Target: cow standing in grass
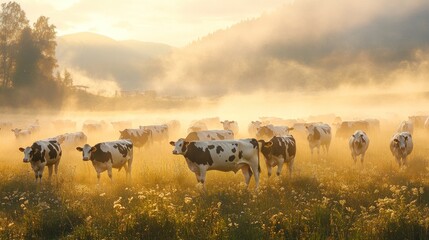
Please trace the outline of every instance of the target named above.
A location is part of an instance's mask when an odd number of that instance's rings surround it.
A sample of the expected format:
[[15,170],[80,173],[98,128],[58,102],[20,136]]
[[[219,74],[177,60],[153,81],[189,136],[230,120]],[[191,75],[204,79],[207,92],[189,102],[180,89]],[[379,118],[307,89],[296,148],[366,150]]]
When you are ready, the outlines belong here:
[[232,171],[235,173],[241,169],[248,187],[252,174],[255,175],[256,188],[258,187],[260,170],[259,161],[259,147],[256,139],[226,140],[189,142],[182,139],[180,139],[176,142],[171,141],[170,144],[174,147],[173,154],[184,156],[190,170],[195,173],[198,182],[203,184],[203,188],[205,183],[206,172],[212,170],[224,171],[225,172]]
[[367,135],[364,131],[358,130],[350,137],[349,142],[349,149],[350,147],[352,157],[355,163],[357,162],[357,159],[360,154],[361,157],[361,164],[363,164],[364,158],[369,145],[369,139]]
[[133,145],[131,141],[127,140],[116,140],[118,141],[102,142],[97,144],[93,146],[86,144],[82,147],[77,147],[76,150],[82,152],[83,157],[83,161],[91,161],[97,173],[98,183],[100,180],[100,174],[107,170],[109,178],[112,180],[112,168],[117,168],[119,172],[123,166],[126,172],[127,177],[130,177],[133,158]]
[[319,123],[317,124],[311,124],[306,126],[307,131],[308,133],[307,140],[308,140],[311,153],[311,157],[313,157],[313,149],[317,147],[317,151],[320,159],[320,146],[324,149],[326,154],[328,153],[332,136],[331,131],[331,127],[327,124]]
[[227,120],[220,122],[223,126],[223,129],[226,130],[230,130],[236,135],[238,134],[239,130],[238,123],[236,121],[232,121]]
[[49,170],[49,179],[51,178],[54,167],[56,175],[58,171],[58,167],[62,154],[62,150],[60,144],[56,140],[52,139],[48,139],[46,140],[40,140],[35,142],[29,147],[24,148],[20,147],[19,150],[24,153],[23,163],[30,163],[33,170],[35,174],[36,182],[38,181],[41,182],[42,177],[45,166],[47,166]]
[[268,172],[268,176],[271,176],[272,172],[272,167],[277,166],[277,176],[280,176],[284,162],[288,165],[289,172],[289,176],[292,176],[293,165],[296,154],[296,142],[293,136],[289,135],[284,137],[273,137],[270,141],[266,142],[263,140],[259,140],[261,143],[261,152],[265,159],[266,164]]
[[408,132],[402,132],[400,133],[396,133],[392,138],[390,144],[390,149],[397,162],[399,165],[399,167],[407,165],[407,156],[412,152],[413,148],[413,143],[411,134]]

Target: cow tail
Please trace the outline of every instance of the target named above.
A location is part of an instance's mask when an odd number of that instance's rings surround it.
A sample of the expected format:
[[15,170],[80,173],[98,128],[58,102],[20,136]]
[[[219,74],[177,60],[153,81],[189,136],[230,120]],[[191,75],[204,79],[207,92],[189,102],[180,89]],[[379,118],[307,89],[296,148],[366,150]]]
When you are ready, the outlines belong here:
[[259,175],[261,173],[260,160],[260,155],[259,146],[259,142],[257,141],[256,140],[257,144],[257,150],[258,164],[258,169]]

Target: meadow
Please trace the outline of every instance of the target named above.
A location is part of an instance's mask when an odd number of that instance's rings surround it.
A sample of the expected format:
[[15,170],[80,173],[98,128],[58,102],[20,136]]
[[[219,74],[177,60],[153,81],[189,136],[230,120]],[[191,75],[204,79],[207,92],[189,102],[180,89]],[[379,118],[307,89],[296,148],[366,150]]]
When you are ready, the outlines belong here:
[[[363,165],[352,161],[346,139],[333,138],[329,154],[311,158],[306,138],[297,137],[297,151],[292,179],[288,175],[285,167],[280,178],[274,175],[268,178],[263,156],[260,157],[262,171],[259,190],[255,190],[253,177],[247,190],[241,173],[207,172],[206,191],[196,184],[195,176],[188,168],[183,157],[171,154],[172,148],[168,143],[135,150],[131,182],[127,181],[123,170],[113,172],[113,183],[104,172],[98,186],[95,172],[90,162],[83,162],[80,153],[73,149],[64,149],[58,176],[48,180],[46,169],[41,184],[36,184],[30,166],[22,162],[22,153],[17,150],[20,145],[29,143],[17,142],[9,131],[1,131],[0,164],[0,239],[429,239],[429,202],[428,133],[422,130],[414,134],[414,150],[408,160],[408,167],[400,170],[389,150],[389,140],[394,131],[394,125],[382,126],[381,132],[370,134],[370,145]],[[115,130],[98,135],[88,135],[90,144],[103,140],[117,139],[119,134]],[[242,123],[242,137],[246,137],[246,125]],[[55,130],[38,135],[54,134]]]

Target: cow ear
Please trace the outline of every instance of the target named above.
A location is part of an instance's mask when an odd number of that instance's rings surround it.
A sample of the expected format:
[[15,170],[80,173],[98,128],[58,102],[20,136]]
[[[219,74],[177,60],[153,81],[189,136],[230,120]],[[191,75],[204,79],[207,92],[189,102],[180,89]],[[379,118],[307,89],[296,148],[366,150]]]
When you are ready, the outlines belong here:
[[292,128],[288,128],[289,131],[294,130],[293,126]]
[[263,145],[268,148],[272,147],[273,143],[274,142],[268,141],[270,142],[267,142]]
[[399,141],[399,140],[395,138],[394,141],[394,142],[398,143]]
[[259,140],[257,141],[263,145],[265,144],[265,140]]
[[90,150],[91,153],[96,151],[96,148],[94,147],[93,146]]
[[20,146],[19,151],[24,152],[25,149],[21,147]]
[[224,121],[219,122],[222,124],[224,124]]
[[83,150],[83,148],[81,147],[76,147],[76,150],[82,152]]
[[171,146],[175,146],[175,142],[174,141],[170,141],[169,143]]

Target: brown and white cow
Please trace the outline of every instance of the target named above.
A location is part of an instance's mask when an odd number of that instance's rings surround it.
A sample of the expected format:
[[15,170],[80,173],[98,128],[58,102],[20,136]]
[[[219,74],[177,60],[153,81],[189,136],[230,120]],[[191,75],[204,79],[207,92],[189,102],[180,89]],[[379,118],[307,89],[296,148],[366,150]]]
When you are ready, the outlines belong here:
[[97,173],[97,178],[99,183],[101,173],[107,170],[109,178],[112,180],[112,168],[117,168],[119,172],[123,166],[126,172],[127,177],[131,177],[131,170],[133,159],[133,143],[128,140],[118,140],[116,141],[102,142],[91,146],[88,144],[86,144],[82,147],[77,147],[76,150],[82,152],[83,157],[83,161],[91,161]]
[[132,142],[134,146],[138,148],[142,147],[147,144],[150,144],[152,137],[152,132],[148,130],[142,129],[125,129],[121,131],[119,131],[120,135],[119,139],[128,139]]
[[190,142],[180,139],[175,142],[171,141],[170,144],[174,147],[173,154],[184,156],[190,170],[195,173],[198,182],[204,184],[207,171],[214,170],[222,171],[226,172],[231,171],[236,172],[241,169],[248,187],[252,174],[255,175],[256,188],[258,187],[260,170],[259,161],[259,147],[256,139],[227,140]]
[[29,147],[24,148],[20,147],[19,150],[24,153],[23,163],[30,163],[33,170],[35,174],[36,182],[38,181],[41,182],[42,177],[45,166],[47,166],[49,170],[49,178],[51,178],[54,166],[55,172],[56,175],[58,171],[58,167],[62,154],[62,150],[60,144],[56,140],[52,139],[47,139],[45,140],[40,140],[35,142]]
[[396,133],[392,138],[390,144],[390,149],[392,153],[400,167],[406,165],[407,163],[407,156],[412,152],[413,148],[413,143],[411,134],[408,132],[402,132],[400,133]]
[[189,133],[185,139],[187,141],[199,141],[218,140],[230,140],[234,139],[234,133],[230,130],[206,130],[208,131],[203,131],[193,132]]
[[259,140],[261,143],[261,152],[265,159],[266,164],[268,171],[268,176],[271,176],[272,172],[272,167],[278,166],[277,169],[277,176],[280,176],[284,162],[288,165],[289,172],[289,176],[292,176],[293,165],[296,154],[296,142],[293,136],[289,136],[281,137],[274,136],[271,140],[267,142],[263,140]]
[[358,130],[349,138],[349,149],[350,147],[352,157],[355,163],[357,162],[357,159],[360,154],[361,157],[361,164],[363,164],[364,158],[369,145],[369,139],[367,135],[364,131]]
[[236,121],[232,121],[227,120],[219,122],[223,125],[223,129],[226,130],[230,130],[236,135],[238,134],[239,130],[238,123]]

